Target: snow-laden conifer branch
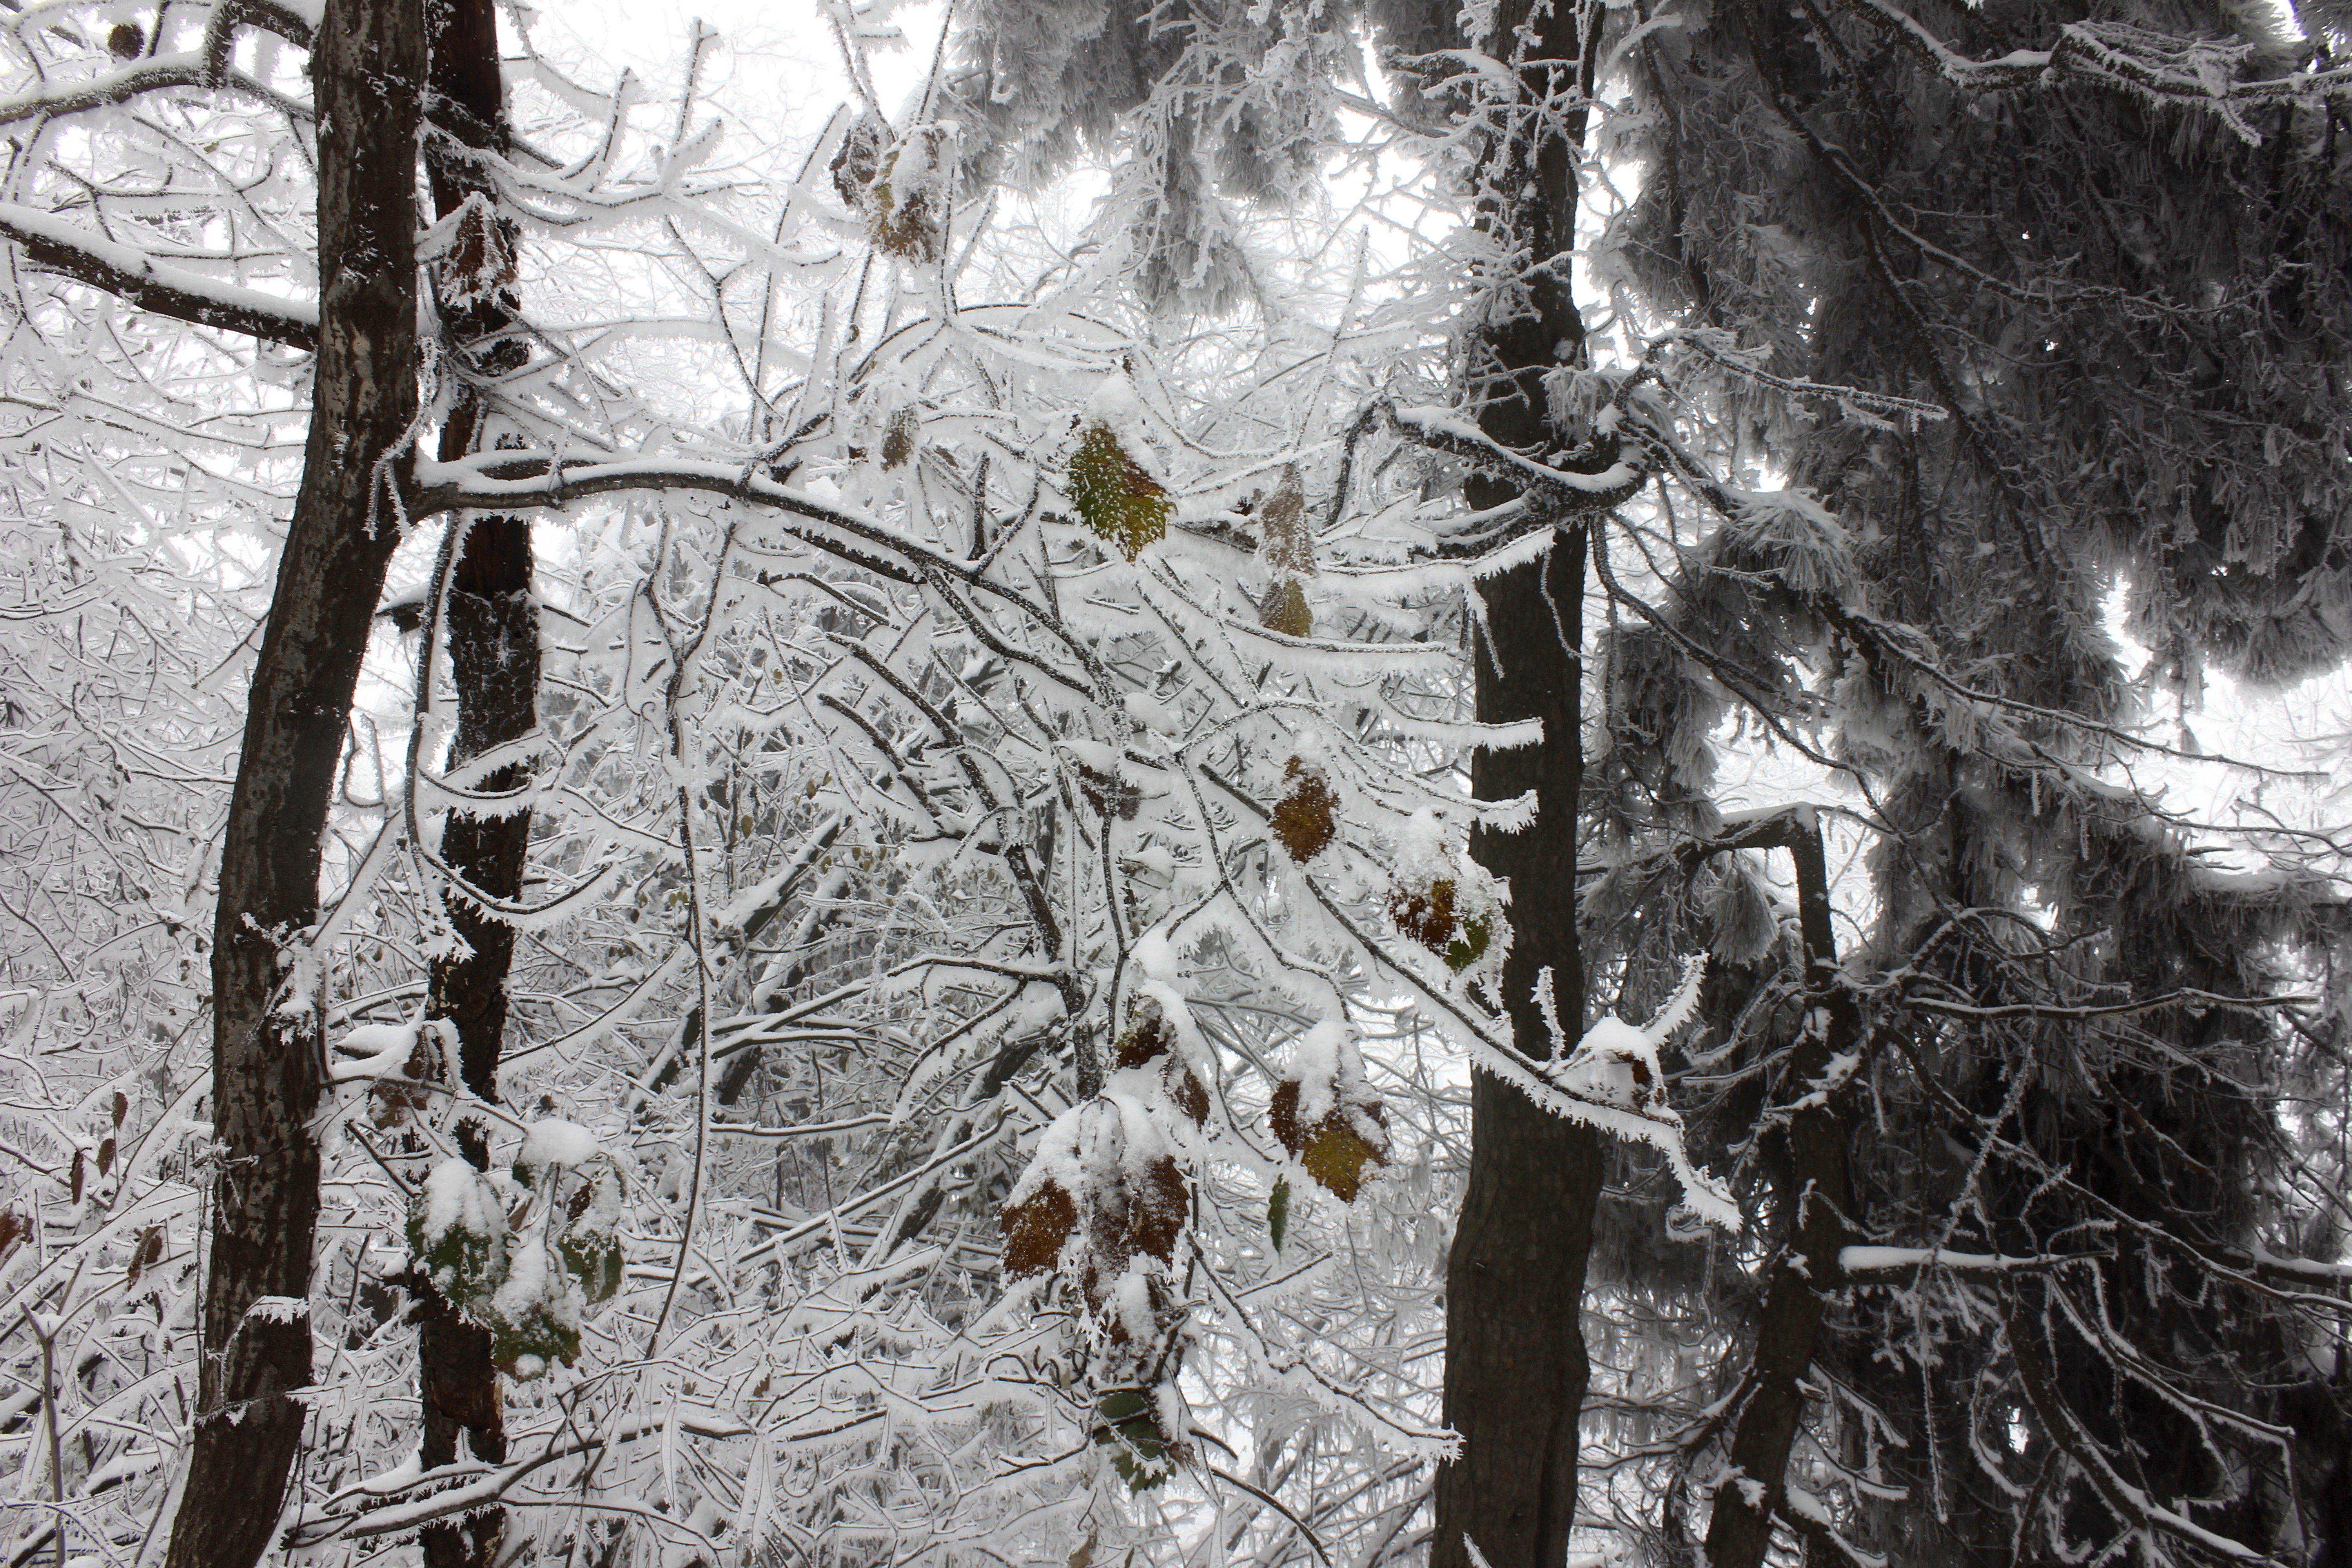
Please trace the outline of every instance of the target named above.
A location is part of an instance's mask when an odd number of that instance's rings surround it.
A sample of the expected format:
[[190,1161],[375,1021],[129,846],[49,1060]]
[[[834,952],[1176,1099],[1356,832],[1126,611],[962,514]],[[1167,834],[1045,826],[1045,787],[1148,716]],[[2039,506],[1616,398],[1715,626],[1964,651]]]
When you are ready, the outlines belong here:
[[2314,108],[2352,94],[2352,72],[2341,68],[2303,68],[2274,76],[2247,78],[2243,69],[2259,56],[2256,45],[2222,37],[2184,37],[2126,22],[2077,21],[2062,26],[2055,43],[2044,49],[2015,49],[1992,59],[1974,59],[1952,48],[1918,19],[1888,0],[1844,0],[1843,9],[1892,37],[1956,86],[1974,90],[2011,90],[2034,85],[2054,75],[2075,75],[2157,101],[2208,109],[2248,143],[2260,143],[2263,135],[2244,117],[2246,110],[2277,103]]

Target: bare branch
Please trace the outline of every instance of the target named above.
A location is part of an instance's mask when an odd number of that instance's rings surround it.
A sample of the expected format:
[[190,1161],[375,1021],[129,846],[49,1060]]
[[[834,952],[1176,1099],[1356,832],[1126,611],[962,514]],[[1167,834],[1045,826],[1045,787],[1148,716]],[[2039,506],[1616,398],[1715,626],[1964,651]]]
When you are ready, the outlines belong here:
[[115,295],[143,310],[309,352],[317,349],[319,315],[316,302],[275,296],[158,263],[140,249],[107,239],[48,212],[14,203],[0,203],[0,235],[16,243],[35,267]]

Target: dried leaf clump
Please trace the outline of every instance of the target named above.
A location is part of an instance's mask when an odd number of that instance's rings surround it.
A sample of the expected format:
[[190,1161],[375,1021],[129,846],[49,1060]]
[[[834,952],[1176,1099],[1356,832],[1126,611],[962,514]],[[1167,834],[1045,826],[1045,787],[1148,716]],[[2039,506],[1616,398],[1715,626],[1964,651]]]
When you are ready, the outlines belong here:
[[1169,1103],[1197,1128],[1205,1122],[1210,1107],[1207,1091],[1196,1072],[1174,1051],[1175,1035],[1158,1002],[1147,996],[1139,1003],[1131,1024],[1114,1047],[1114,1067],[1126,1071],[1148,1068],[1155,1061],[1162,1063],[1160,1086]]
[[1174,1158],[1163,1154],[1144,1163],[1140,1172],[1116,1172],[1073,1193],[1053,1175],[1040,1179],[1031,1194],[1002,1210],[999,1222],[1006,1238],[1003,1258],[1007,1280],[1058,1270],[1076,1284],[1087,1305],[1115,1342],[1127,1337],[1127,1328],[1116,1313],[1108,1311],[1111,1290],[1139,1258],[1147,1256],[1169,1264],[1190,1215],[1190,1189]]
[[[1105,1344],[1129,1347],[1153,1337],[1164,1276],[1191,1217],[1191,1186],[1172,1148],[1152,1117],[1129,1094],[1104,1094],[1065,1111],[1045,1130],[1031,1163],[1000,1213],[1008,1280],[1053,1271],[1076,1290]],[[1151,1311],[1138,1310],[1136,1294],[1121,1288],[1130,1275],[1140,1276]],[[1153,1043],[1148,1036],[1131,1038],[1128,1053],[1140,1057]],[[1181,1056],[1162,1051],[1170,1064],[1181,1064]]]
[[1336,833],[1335,810],[1337,800],[1319,771],[1295,755],[1286,764],[1285,776],[1294,781],[1292,788],[1272,811],[1269,821],[1270,830],[1296,863],[1305,865],[1329,844]]
[[1073,505],[1087,527],[1132,562],[1145,547],[1163,539],[1173,505],[1164,488],[1128,453],[1109,426],[1097,421],[1087,428],[1068,465],[1068,492]]
[[1259,619],[1264,626],[1287,637],[1303,637],[1312,635],[1314,621],[1300,578],[1314,574],[1312,542],[1307,517],[1302,482],[1296,464],[1286,467],[1281,483],[1258,515],[1264,538],[1263,559],[1279,575],[1258,603]]
[[1457,910],[1457,885],[1452,879],[1439,878],[1424,889],[1406,887],[1391,890],[1388,912],[1400,931],[1441,958],[1457,973],[1475,963],[1485,954],[1492,936],[1492,920],[1484,913],[1464,920]]
[[860,116],[845,137],[828,167],[834,185],[845,205],[856,211],[864,209],[866,192],[879,174],[884,154],[893,140],[887,121],[869,110]]
[[952,135],[946,126],[918,126],[881,157],[876,175],[864,190],[863,205],[867,214],[869,236],[877,247],[902,259],[924,265],[937,263],[944,254],[948,220],[948,188],[952,169]]

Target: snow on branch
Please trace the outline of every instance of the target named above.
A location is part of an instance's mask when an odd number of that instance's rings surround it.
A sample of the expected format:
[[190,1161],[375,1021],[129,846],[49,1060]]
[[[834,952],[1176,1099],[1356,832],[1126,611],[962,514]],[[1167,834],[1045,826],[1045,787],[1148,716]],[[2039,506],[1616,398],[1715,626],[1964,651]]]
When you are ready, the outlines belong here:
[[0,235],[17,243],[35,265],[87,286],[111,293],[141,310],[306,351],[317,348],[318,308],[314,301],[279,296],[221,281],[159,261],[142,250],[109,239],[52,214],[15,202],[0,202]]
[[2055,74],[2074,74],[2115,86],[2148,99],[2209,108],[2243,141],[2257,145],[2263,138],[2243,117],[2245,110],[2280,102],[2312,108],[2352,97],[2352,68],[2293,71],[2282,76],[2244,79],[2239,74],[2256,51],[2254,45],[2234,39],[2183,37],[2116,22],[2083,21],[2065,25],[2050,49],[2017,49],[1993,59],[1976,60],[1952,48],[1923,23],[1889,0],[1844,0],[1851,13],[1890,35],[1957,86],[1976,90],[2009,90],[2030,87]]
[[1685,1147],[1682,1118],[1668,1106],[1659,1049],[1694,1015],[1707,964],[1704,953],[1687,959],[1678,988],[1645,1026],[1636,1027],[1608,1013],[1593,1023],[1571,1049],[1559,1020],[1553,973],[1548,965],[1537,976],[1535,994],[1552,1041],[1550,1059],[1530,1066],[1491,1047],[1476,1051],[1479,1065],[1509,1079],[1544,1109],[1564,1118],[1658,1150],[1670,1163],[1683,1189],[1685,1209],[1697,1220],[1736,1234],[1743,1225],[1738,1206],[1722,1183],[1697,1168]]

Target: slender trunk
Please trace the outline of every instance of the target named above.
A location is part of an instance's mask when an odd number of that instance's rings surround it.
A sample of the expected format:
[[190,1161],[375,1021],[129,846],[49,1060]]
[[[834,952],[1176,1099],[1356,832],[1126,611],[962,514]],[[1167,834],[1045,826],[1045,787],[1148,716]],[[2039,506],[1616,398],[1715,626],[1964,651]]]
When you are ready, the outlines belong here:
[[[1444,1420],[1463,1439],[1463,1455],[1437,1476],[1432,1568],[1468,1568],[1472,1542],[1492,1568],[1562,1568],[1575,1516],[1580,1409],[1590,1373],[1580,1319],[1582,1284],[1604,1166],[1598,1133],[1546,1113],[1508,1085],[1481,1071],[1473,1077],[1472,1161],[1448,1264]],[[1538,793],[1538,819],[1521,834],[1477,834],[1471,848],[1482,866],[1510,881],[1514,938],[1499,983],[1517,1043],[1530,1057],[1545,1056],[1547,1035],[1533,987],[1539,969],[1551,968],[1562,1026],[1580,1030],[1584,977],[1576,922],[1577,826],[1582,781],[1580,655],[1589,533],[1582,524],[1558,524],[1549,555],[1483,584],[1486,619],[1475,669],[1475,715],[1487,723],[1540,719],[1544,741],[1533,749],[1480,753],[1474,769],[1473,794],[1486,800]],[[1523,102],[1504,110],[1483,175],[1482,226],[1521,262],[1523,281],[1497,290],[1473,346],[1472,391],[1483,395],[1480,427],[1498,442],[1536,451],[1575,443],[1548,418],[1544,375],[1581,357],[1583,327],[1569,291],[1564,253],[1573,236],[1580,116],[1564,126],[1532,107],[1584,84],[1575,9],[1508,0],[1483,48],[1507,58],[1524,28]],[[1486,509],[1511,499],[1510,487],[1484,478],[1467,487],[1470,504]],[[1523,265],[1560,257],[1559,271]]]
[[[520,517],[484,516],[470,520],[456,563],[445,615],[457,717],[450,762],[461,763],[526,735],[536,725],[541,659],[529,522]],[[424,1285],[418,1310],[422,1463],[430,1468],[467,1457],[498,1463],[507,1457],[502,1399],[487,1329],[467,1321]],[[455,1026],[462,1081],[474,1095],[495,1103],[516,933],[460,897],[451,899],[450,921],[466,951],[432,966],[426,1013]],[[489,0],[427,0],[431,87],[469,147],[496,148],[507,136],[495,12]],[[473,266],[465,302],[444,299],[441,315],[457,358],[476,375],[492,376],[521,368],[528,349],[509,334],[518,320],[515,300],[497,274],[513,239],[502,221],[484,220],[476,235],[461,235],[457,258]],[[468,883],[503,900],[520,895],[531,824],[528,811],[499,817],[453,816],[444,833],[443,857]],[[504,1536],[505,1510],[495,1508],[425,1529],[420,1539],[426,1568],[489,1568]],[[447,218],[487,184],[460,153],[429,149],[426,165],[437,215]],[[444,425],[438,451],[445,461],[468,455],[490,438],[480,399],[467,392]],[[488,1166],[486,1134],[470,1121],[457,1129],[460,1145],[478,1166]],[[484,791],[513,789],[526,782],[523,770],[510,764],[480,781]]]
[[1786,1122],[1784,1166],[1777,1196],[1783,1235],[1757,1330],[1746,1395],[1728,1449],[1733,1474],[1717,1493],[1706,1544],[1710,1568],[1761,1568],[1777,1516],[1801,1531],[1809,1522],[1786,1508],[1788,1462],[1804,1409],[1803,1380],[1811,1364],[1831,1292],[1839,1287],[1841,1250],[1851,1237],[1845,1094],[1816,1092],[1836,1057],[1858,1050],[1860,1018],[1852,993],[1839,983],[1825,858],[1818,823],[1782,818],[1770,843],[1790,852],[1795,863],[1800,921],[1813,1014],[1790,1055],[1786,1088],[1798,1105]]
[[[1463,1439],[1463,1456],[1438,1474],[1433,1565],[1465,1568],[1468,1536],[1493,1568],[1561,1568],[1575,1510],[1580,1412],[1590,1373],[1580,1322],[1582,1284],[1604,1162],[1597,1132],[1544,1111],[1515,1088],[1484,1072],[1474,1075],[1472,1153],[1465,1194],[1448,1261],[1444,1420]],[[1473,848],[1483,866],[1511,880],[1514,942],[1500,980],[1518,1041],[1546,1038],[1533,988],[1538,970],[1551,967],[1563,1026],[1576,1029],[1582,993],[1581,956],[1574,925],[1575,804],[1581,783],[1579,666],[1568,650],[1580,647],[1587,539],[1582,530],[1562,530],[1548,559],[1516,570],[1486,588],[1489,652],[1478,663],[1477,717],[1491,723],[1541,717],[1547,735],[1540,748],[1484,755],[1475,772],[1474,792],[1493,800],[1536,789],[1540,805],[1535,824],[1517,835],[1481,834]]]
[[187,1479],[168,1546],[170,1568],[249,1568],[268,1548],[303,1429],[303,1407],[285,1394],[311,1381],[311,1341],[304,1313],[252,1310],[262,1297],[308,1300],[318,1202],[319,1150],[307,1127],[323,1083],[323,1050],[307,964],[287,970],[280,952],[318,920],[321,847],[354,689],[398,527],[389,507],[375,508],[380,462],[404,438],[416,411],[414,152],[424,71],[424,37],[418,0],[329,0],[310,65],[318,118],[319,246],[322,271],[319,357],[304,470],[257,658],[239,763],[223,845],[214,947],[214,1131],[222,1152],[212,1188],[198,1409]]

